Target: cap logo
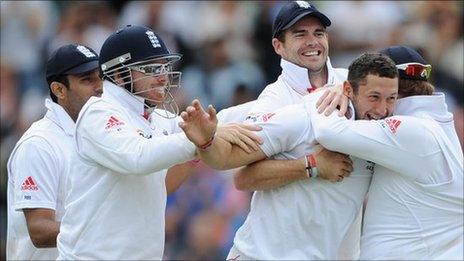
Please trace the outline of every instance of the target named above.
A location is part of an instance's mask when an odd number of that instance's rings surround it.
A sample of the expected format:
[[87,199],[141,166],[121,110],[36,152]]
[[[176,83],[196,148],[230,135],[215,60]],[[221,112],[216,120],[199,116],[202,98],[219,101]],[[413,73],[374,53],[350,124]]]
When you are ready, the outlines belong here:
[[300,8],[306,8],[306,9],[311,7],[311,6],[308,2],[304,1],[296,1],[296,2]]
[[162,47],[161,46],[161,45],[158,39],[155,34],[151,31],[147,31],[144,33],[146,33],[150,41],[154,48]]
[[77,48],[77,50],[83,54],[88,58],[96,57],[96,55],[89,50],[89,49],[84,46],[80,45],[78,45]]

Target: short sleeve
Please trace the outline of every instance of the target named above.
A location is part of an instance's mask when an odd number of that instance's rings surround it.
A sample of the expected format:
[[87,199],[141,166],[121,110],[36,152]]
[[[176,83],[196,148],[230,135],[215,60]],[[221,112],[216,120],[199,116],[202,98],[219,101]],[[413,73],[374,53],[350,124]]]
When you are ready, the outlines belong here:
[[12,156],[11,163],[9,168],[10,172],[10,176],[13,180],[14,188],[14,210],[20,210],[26,208],[45,208],[55,210],[57,202],[58,191],[60,176],[66,171],[61,169],[63,164],[57,158],[50,144],[42,138],[38,137],[31,137],[23,142],[16,150]]

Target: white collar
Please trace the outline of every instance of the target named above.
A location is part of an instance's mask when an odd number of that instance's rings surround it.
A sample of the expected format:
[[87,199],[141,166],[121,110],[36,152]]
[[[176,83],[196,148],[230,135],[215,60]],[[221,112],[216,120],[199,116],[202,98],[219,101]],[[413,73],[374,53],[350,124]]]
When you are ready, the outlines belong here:
[[116,85],[107,80],[105,80],[103,84],[103,90],[102,99],[110,99],[118,103],[123,107],[127,108],[132,111],[143,116],[144,112],[144,99],[140,97],[134,95],[130,93],[122,87]]
[[[282,76],[284,81],[293,89],[297,92],[302,95],[306,95],[308,92],[308,90],[313,88],[310,83],[309,78],[309,74],[307,69],[285,60],[281,59]],[[326,65],[328,73],[328,77],[327,84],[335,84],[335,73],[330,61],[330,57],[327,57]]]
[[440,92],[436,92],[431,95],[421,95],[405,97],[405,98],[398,99],[395,109],[394,114],[397,115],[407,115],[414,116],[422,118],[427,118],[427,115],[438,121],[443,122],[452,120],[453,116],[449,111],[448,113],[447,105],[445,101],[445,94]]
[[47,98],[45,101],[45,107],[47,108],[47,112],[45,116],[59,126],[67,135],[71,136],[75,135],[74,134],[75,123],[69,115],[64,109],[63,107],[58,104]]

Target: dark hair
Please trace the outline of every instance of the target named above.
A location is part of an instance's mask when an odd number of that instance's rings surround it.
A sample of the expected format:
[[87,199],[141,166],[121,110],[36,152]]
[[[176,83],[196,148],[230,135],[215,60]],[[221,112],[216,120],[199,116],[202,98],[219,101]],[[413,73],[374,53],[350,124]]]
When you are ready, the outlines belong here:
[[432,95],[434,91],[434,86],[428,82],[427,81],[419,80],[400,79],[402,78],[399,79],[399,86],[398,91],[399,97],[405,97],[417,95]]
[[365,53],[353,61],[349,67],[348,80],[352,86],[354,92],[357,93],[359,86],[366,83],[366,77],[369,75],[375,75],[380,77],[391,78],[398,78],[398,71],[396,67],[394,62],[387,56],[379,53]]
[[283,32],[281,33],[276,37],[280,42],[285,43],[285,33]]
[[55,77],[48,82],[49,90],[50,95],[53,102],[57,103],[57,98],[53,93],[51,89],[51,83],[54,82],[58,82],[64,85],[65,85],[66,88],[69,89],[69,80],[67,76],[68,75],[59,75]]

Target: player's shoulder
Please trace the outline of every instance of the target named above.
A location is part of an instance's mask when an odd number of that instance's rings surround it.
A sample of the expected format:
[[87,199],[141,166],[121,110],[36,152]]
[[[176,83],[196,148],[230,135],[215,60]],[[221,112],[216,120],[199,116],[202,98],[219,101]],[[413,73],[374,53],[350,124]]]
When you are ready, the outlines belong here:
[[392,124],[393,123],[398,126],[403,125],[406,129],[406,127],[412,131],[427,130],[432,131],[440,129],[440,125],[434,120],[429,118],[422,117],[418,117],[407,115],[395,115],[382,120],[388,124]]
[[64,131],[59,127],[52,121],[46,117],[45,117],[33,123],[26,131],[22,136],[18,142],[23,142],[26,140],[32,140],[33,142],[48,141],[52,141],[60,137],[58,136],[64,135]]
[[25,163],[30,156],[35,156],[44,154],[54,154],[58,146],[56,142],[60,139],[52,134],[54,133],[35,132],[31,132],[21,138],[17,143],[10,157],[15,158],[20,157]]
[[[77,119],[76,124],[79,128],[83,125],[92,125],[97,122],[106,120],[107,116],[117,116],[126,115],[127,110],[118,104],[102,98],[103,97],[91,97],[85,104],[82,108]],[[86,124],[82,124],[82,122],[86,122]]]
[[91,96],[84,105],[81,110],[81,112],[85,112],[95,110],[104,109],[113,107],[110,102],[106,100],[101,97],[99,97]]
[[437,148],[437,137],[441,135],[442,130],[439,124],[435,121],[431,119],[404,115],[395,115],[379,121],[381,125],[388,134],[401,140],[403,145],[409,144],[409,147],[413,147],[420,152],[426,152]]
[[267,85],[262,91],[260,96],[263,95],[277,94],[277,95],[285,91],[285,87],[286,87],[285,83],[279,77],[276,81]]

